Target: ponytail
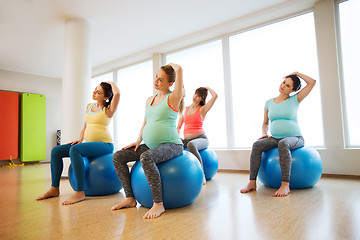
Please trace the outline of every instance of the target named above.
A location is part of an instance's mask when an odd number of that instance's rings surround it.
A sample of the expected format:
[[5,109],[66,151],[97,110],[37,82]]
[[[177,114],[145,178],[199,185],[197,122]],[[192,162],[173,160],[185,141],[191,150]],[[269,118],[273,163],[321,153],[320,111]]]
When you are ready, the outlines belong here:
[[184,97],[182,97],[181,101],[180,99],[179,108],[179,112],[182,116],[182,113],[184,109],[184,104],[185,106],[184,101]]
[[206,104],[206,100],[208,93],[208,89],[204,87],[199,87],[201,88],[196,89],[195,94],[198,95],[201,99],[202,97],[202,101],[200,102],[200,106],[204,106]]
[[101,84],[100,84],[104,91],[104,96],[108,98],[108,99],[104,101],[103,107],[107,108],[111,103],[113,96],[112,88],[110,84],[105,82],[101,82]]

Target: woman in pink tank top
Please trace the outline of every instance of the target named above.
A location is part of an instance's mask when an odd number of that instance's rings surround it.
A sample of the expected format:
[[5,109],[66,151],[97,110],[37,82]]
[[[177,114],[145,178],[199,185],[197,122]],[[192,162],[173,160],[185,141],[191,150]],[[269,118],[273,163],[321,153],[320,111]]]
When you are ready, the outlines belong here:
[[[202,160],[199,151],[200,150],[207,148],[209,143],[204,131],[203,126],[203,122],[208,111],[211,109],[217,98],[217,93],[209,87],[201,87],[196,89],[195,93],[193,97],[193,101],[191,105],[187,107],[184,114],[180,117],[177,128],[179,133],[184,123],[184,140],[183,138],[184,147],[187,147],[190,152],[194,154],[202,165]],[[211,99],[206,103],[206,98],[209,91],[211,95]],[[204,179],[203,183],[205,186],[206,180],[204,174]]]

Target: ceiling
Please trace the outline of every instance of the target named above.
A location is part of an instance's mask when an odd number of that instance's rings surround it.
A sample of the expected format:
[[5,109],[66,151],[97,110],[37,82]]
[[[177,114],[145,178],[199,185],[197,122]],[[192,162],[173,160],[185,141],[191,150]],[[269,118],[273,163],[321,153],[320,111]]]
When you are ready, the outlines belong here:
[[163,0],[0,0],[0,69],[16,71],[57,78],[62,78],[64,47],[64,21],[69,18],[80,18],[88,20],[92,27],[92,50],[91,55],[93,68],[107,63],[168,42],[193,33],[260,11],[292,0],[183,0],[179,1]]

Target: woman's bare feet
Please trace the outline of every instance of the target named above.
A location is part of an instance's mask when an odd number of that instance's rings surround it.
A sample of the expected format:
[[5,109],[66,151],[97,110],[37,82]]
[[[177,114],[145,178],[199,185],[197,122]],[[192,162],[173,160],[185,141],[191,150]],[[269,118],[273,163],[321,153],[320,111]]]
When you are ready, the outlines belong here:
[[124,208],[127,208],[136,207],[137,203],[135,198],[131,197],[127,198],[122,201],[118,204],[113,206],[111,209],[112,211],[117,210]]
[[246,187],[241,189],[240,192],[243,193],[247,193],[251,191],[256,190],[257,186],[256,185],[256,180],[250,180]]
[[275,197],[283,197],[289,195],[290,191],[289,184],[288,182],[282,182],[280,188],[272,195]]
[[151,219],[159,217],[164,211],[165,213],[165,209],[162,202],[158,203],[154,203],[152,207],[143,217],[145,219]]
[[38,197],[38,198],[35,199],[38,201],[43,200],[48,198],[57,197],[58,197],[60,193],[59,188],[60,187],[55,187],[51,186],[49,190],[44,194],[43,195]]
[[84,191],[75,191],[75,193],[68,199],[61,204],[64,205],[69,205],[77,203],[86,199]]

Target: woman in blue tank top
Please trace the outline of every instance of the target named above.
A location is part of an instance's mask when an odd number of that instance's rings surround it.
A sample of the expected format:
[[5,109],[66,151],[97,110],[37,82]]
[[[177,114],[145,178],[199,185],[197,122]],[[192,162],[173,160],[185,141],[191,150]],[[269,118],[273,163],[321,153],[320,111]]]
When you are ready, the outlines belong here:
[[[158,71],[154,81],[154,87],[158,93],[148,98],[146,106],[145,118],[137,141],[116,152],[113,157],[113,161],[115,169],[125,191],[126,198],[118,204],[112,207],[112,211],[128,207],[136,207],[137,203],[132,190],[131,184],[131,180],[127,163],[133,161],[140,160],[142,166],[153,195],[153,206],[144,216],[145,219],[157,218],[165,211],[162,199],[162,185],[159,170],[155,164],[166,161],[182,154],[183,150],[183,145],[176,128],[177,113],[182,111],[184,94],[183,89],[182,68],[176,64],[171,64],[161,67]],[[172,85],[175,85],[173,93],[169,90]],[[144,144],[140,143],[144,140]]]
[[[241,193],[246,193],[256,189],[256,180],[261,163],[262,152],[274,148],[278,147],[280,164],[282,175],[282,182],[280,187],[274,194],[275,197],[282,197],[288,195],[290,192],[289,184],[291,165],[291,150],[299,148],[304,146],[304,139],[302,136],[297,119],[297,113],[300,102],[309,94],[315,85],[316,81],[313,79],[305,75],[298,72],[295,72],[285,77],[279,88],[280,94],[276,97],[268,100],[265,105],[264,114],[264,119],[262,127],[262,136],[253,145],[250,160],[250,180],[248,184],[245,188],[241,189]],[[306,82],[306,86],[301,90],[301,83],[299,77]],[[268,126],[270,125],[270,135],[268,135]],[[298,92],[291,96],[289,95],[294,92]]]

